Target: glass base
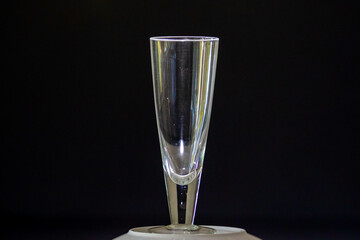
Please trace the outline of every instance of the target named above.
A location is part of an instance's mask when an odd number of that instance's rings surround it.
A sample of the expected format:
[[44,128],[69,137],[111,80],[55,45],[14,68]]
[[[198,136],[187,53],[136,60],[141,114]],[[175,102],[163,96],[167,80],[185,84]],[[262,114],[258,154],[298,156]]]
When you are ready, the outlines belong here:
[[194,234],[188,233],[183,234],[176,232],[170,231],[169,234],[155,233],[150,230],[151,229],[167,228],[164,226],[150,226],[146,227],[138,227],[132,229],[127,233],[112,240],[210,240],[208,239],[215,240],[261,240],[253,235],[247,233],[244,229],[230,227],[218,226],[200,226],[201,229],[207,228],[208,229],[212,229],[216,231],[215,233],[211,234],[195,234],[199,231],[189,231]]
[[194,225],[176,224],[177,225],[159,226],[154,227],[148,229],[148,232],[152,233],[167,234],[215,234],[216,230],[212,228]]

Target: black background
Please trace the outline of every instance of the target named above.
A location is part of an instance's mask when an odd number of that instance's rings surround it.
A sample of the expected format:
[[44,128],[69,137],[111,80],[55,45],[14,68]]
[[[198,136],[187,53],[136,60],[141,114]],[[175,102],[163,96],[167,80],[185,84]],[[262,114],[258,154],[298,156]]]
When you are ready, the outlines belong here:
[[344,239],[342,234],[359,234],[357,228],[360,223],[359,172],[360,148],[359,79],[359,47],[357,6],[342,2],[282,1],[88,1],[10,1],[2,4],[3,44],[3,56],[1,88],[2,124],[1,153],[1,215],[7,222],[2,233],[6,238],[25,236],[42,239],[110,239],[135,226],[165,224],[169,223],[153,101],[149,43],[149,37],[163,35],[206,35],[220,37],[220,45],[213,108],[197,212],[195,223],[243,227],[252,233],[266,239],[287,239],[284,234],[289,233],[292,239],[309,239],[317,234],[329,234],[328,239]]

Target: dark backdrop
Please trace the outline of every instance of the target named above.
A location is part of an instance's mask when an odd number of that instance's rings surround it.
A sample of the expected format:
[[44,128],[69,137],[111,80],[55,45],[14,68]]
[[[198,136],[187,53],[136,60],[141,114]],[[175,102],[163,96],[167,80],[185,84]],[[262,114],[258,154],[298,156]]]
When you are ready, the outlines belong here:
[[1,83],[2,100],[1,177],[1,215],[8,220],[7,231],[22,232],[17,228],[44,230],[59,226],[70,228],[81,225],[86,229],[114,224],[114,236],[132,226],[165,224],[169,221],[154,110],[149,47],[149,37],[161,35],[206,35],[220,37],[220,43],[213,109],[197,213],[196,223],[239,226],[257,234],[263,226],[274,228],[337,226],[358,226],[360,217],[359,190],[359,122],[359,51],[357,7],[340,1],[336,3],[305,1],[169,1],[10,1],[2,4],[3,43]]

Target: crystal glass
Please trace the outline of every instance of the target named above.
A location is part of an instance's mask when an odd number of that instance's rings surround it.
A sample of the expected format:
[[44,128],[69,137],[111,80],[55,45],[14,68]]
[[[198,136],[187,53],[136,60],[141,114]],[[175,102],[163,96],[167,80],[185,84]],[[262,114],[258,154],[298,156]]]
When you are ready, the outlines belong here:
[[160,233],[186,233],[190,234],[203,233],[213,233],[214,229],[193,225],[201,175],[203,167],[204,157],[211,113],[219,39],[214,37],[192,36],[170,36],[168,37],[150,37],[153,82],[155,106],[161,153],[167,193],[171,224],[164,227],[155,227],[150,229],[151,232]]

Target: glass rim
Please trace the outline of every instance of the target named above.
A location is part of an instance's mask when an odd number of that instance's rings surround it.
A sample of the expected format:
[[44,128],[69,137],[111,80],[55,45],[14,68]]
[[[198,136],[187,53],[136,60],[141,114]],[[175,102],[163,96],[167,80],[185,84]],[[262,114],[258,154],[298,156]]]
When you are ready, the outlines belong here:
[[155,41],[162,41],[179,42],[196,42],[215,41],[219,41],[219,38],[215,37],[205,36],[157,36],[153,37],[150,37],[150,40]]

